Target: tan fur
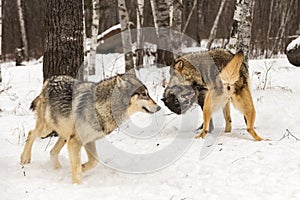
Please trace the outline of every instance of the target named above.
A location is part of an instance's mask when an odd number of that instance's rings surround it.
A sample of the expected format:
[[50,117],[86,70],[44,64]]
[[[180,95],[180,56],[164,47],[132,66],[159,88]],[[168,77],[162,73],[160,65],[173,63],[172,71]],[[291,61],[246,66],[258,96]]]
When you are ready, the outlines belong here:
[[[183,110],[179,110],[174,103],[172,94],[178,94],[178,99],[179,101],[181,96],[191,91],[183,87],[189,85],[191,86],[196,84],[198,88],[193,90],[198,91],[197,102],[202,108],[203,112],[203,131],[195,137],[204,137],[209,130],[209,126],[212,113],[222,108],[226,124],[225,132],[231,132],[230,102],[233,102],[234,107],[241,111],[247,122],[247,130],[254,139],[258,141],[263,139],[254,131],[255,111],[249,86],[249,75],[247,66],[243,61],[244,57],[242,52],[240,52],[235,55],[224,49],[218,48],[205,53],[193,53],[185,55],[176,59],[174,63],[171,67],[171,77],[167,87],[164,92],[164,96],[163,100],[168,107],[178,114],[186,111],[188,107],[186,105]],[[179,96],[178,91],[173,91],[173,86],[178,86],[182,88]]]
[[[223,69],[220,74],[221,79],[224,86],[223,89],[223,95],[220,96],[216,95],[214,90],[212,89],[207,92],[204,103],[203,116],[204,123],[202,132],[195,137],[198,138],[204,138],[207,133],[209,128],[209,124],[212,114],[212,112],[220,107],[224,107],[223,112],[226,123],[225,132],[231,132],[231,124],[230,109],[229,102],[231,101],[235,107],[243,113],[247,122],[247,130],[254,139],[259,141],[263,139],[255,132],[254,127],[255,115],[255,111],[250,90],[248,85],[242,88],[238,95],[235,91],[235,84],[240,81],[240,68],[242,64],[243,60],[243,53],[237,53],[227,65]],[[249,81],[247,79],[247,84]]]
[[[59,153],[64,145],[67,144],[68,148],[73,183],[81,183],[82,177],[82,172],[84,172],[95,167],[98,162],[97,153],[95,143],[95,139],[90,142],[83,144],[75,125],[73,114],[69,114],[67,118],[61,116],[56,122],[52,117],[49,102],[44,96],[45,92],[44,91],[45,85],[49,83],[46,81],[41,93],[33,102],[36,118],[36,124],[35,129],[29,131],[22,155],[21,153],[21,164],[26,164],[31,162],[31,151],[33,143],[37,137],[45,137],[54,130],[60,135],[55,145],[50,152],[51,160],[57,170],[62,167],[58,159]],[[136,112],[147,112],[141,107],[147,108],[149,112],[157,112],[160,108],[152,99],[148,94],[146,88],[146,96],[141,97],[137,94],[130,97],[130,101],[125,114],[128,117]],[[85,149],[89,160],[85,164],[81,164],[81,157],[80,152],[83,145]],[[115,129],[117,125],[108,123],[105,126],[105,134],[99,134],[103,137],[111,131]],[[96,103],[95,108],[101,110],[101,106]],[[117,78],[117,84],[122,84],[122,80]],[[109,101],[107,105],[112,105]],[[111,119],[114,116],[110,116]]]

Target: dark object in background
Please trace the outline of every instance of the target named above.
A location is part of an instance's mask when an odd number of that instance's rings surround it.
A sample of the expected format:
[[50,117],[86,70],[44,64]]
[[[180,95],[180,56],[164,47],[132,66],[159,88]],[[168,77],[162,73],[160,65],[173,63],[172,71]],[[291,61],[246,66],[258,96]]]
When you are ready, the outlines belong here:
[[22,48],[16,48],[15,50],[15,54],[16,66],[20,66],[23,64],[21,64],[24,59],[24,49]]
[[300,35],[299,37],[292,41],[291,42],[288,46],[287,49],[286,53],[287,57],[287,58],[291,64],[297,67],[300,67]]

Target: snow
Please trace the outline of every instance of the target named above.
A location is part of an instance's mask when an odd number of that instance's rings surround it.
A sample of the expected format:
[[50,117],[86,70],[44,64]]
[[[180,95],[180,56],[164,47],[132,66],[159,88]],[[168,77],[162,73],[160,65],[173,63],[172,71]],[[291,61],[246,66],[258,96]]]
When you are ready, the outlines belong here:
[[118,25],[115,25],[109,28],[97,36],[97,38],[98,40],[102,38],[106,35],[112,31],[119,29],[121,29],[121,24],[116,24]]
[[[42,63],[32,62],[24,66],[14,67],[14,63],[8,63],[2,64],[3,82],[0,89],[0,125],[1,129],[0,142],[0,186],[1,199],[114,199],[147,200],[160,199],[165,200],[220,199],[224,200],[241,199],[300,199],[300,142],[291,136],[300,137],[300,106],[300,89],[299,85],[300,69],[290,65],[286,58],[267,60],[250,60],[250,69],[254,102],[257,113],[255,125],[257,131],[261,136],[271,140],[257,142],[247,133],[242,115],[236,110],[232,109],[233,130],[231,134],[222,133],[212,151],[204,158],[200,158],[200,151],[204,146],[205,140],[193,138],[196,129],[201,123],[201,112],[199,108],[194,108],[184,117],[173,114],[160,101],[163,90],[161,83],[163,75],[168,81],[168,69],[150,66],[137,73],[149,89],[151,95],[163,108],[162,112],[152,116],[141,114],[133,116],[130,125],[135,124],[136,132],[127,132],[124,126],[98,142],[100,146],[107,141],[111,142],[123,152],[134,153],[142,155],[158,153],[161,168],[145,173],[138,173],[122,172],[114,168],[114,160],[121,159],[116,155],[110,154],[108,150],[102,148],[99,152],[107,152],[100,156],[101,162],[95,169],[84,173],[82,185],[75,185],[71,183],[71,179],[67,147],[63,148],[59,158],[62,164],[62,169],[56,171],[50,163],[49,153],[57,138],[38,139],[33,146],[32,157],[32,163],[22,166],[19,161],[28,131],[34,128],[35,118],[33,114],[28,108],[33,98],[40,92],[42,85]],[[101,69],[105,68],[105,78],[122,71],[123,56],[116,54],[108,55],[97,55],[98,75],[89,78],[97,82]],[[187,142],[181,152],[175,152],[180,145],[165,154],[160,154],[175,140]],[[157,129],[157,135],[151,131],[145,132],[138,130],[148,126],[153,123],[152,128]],[[169,163],[163,163],[164,159],[173,156]],[[264,76],[269,67],[268,77]],[[265,90],[260,89],[265,85]],[[147,165],[147,160],[142,162]],[[84,161],[86,156],[82,154]],[[142,165],[137,167],[146,167]]]
[[299,46],[300,46],[300,36],[290,42],[288,46],[287,47],[287,51],[289,51],[295,49]]

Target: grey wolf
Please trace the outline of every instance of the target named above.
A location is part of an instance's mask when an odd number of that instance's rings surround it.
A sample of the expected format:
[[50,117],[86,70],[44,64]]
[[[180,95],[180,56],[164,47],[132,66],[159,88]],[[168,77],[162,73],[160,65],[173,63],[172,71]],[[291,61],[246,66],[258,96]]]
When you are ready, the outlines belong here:
[[224,49],[218,48],[204,53],[194,53],[185,55],[176,59],[170,69],[170,80],[164,92],[162,99],[167,107],[172,111],[178,114],[181,114],[187,111],[193,103],[197,102],[201,107],[203,111],[203,128],[201,133],[196,136],[197,138],[202,137],[203,139],[210,130],[210,122],[213,112],[223,108],[223,112],[226,124],[225,132],[231,132],[230,102],[232,102],[235,108],[241,111],[243,115],[247,126],[247,130],[254,139],[258,141],[263,139],[254,131],[254,123],[256,114],[249,86],[249,77],[248,68],[243,61],[244,57],[243,53],[239,52],[235,55]]
[[[50,153],[51,159],[57,169],[61,167],[58,158],[58,154],[66,142],[67,142],[73,183],[80,183],[82,179],[82,172],[95,167],[98,162],[98,157],[95,145],[95,140],[103,137],[109,134],[133,114],[137,112],[154,113],[161,109],[149,95],[148,91],[145,85],[133,75],[127,74],[122,75],[118,75],[98,83],[86,82],[82,82],[67,76],[58,76],[52,77],[45,81],[41,92],[33,101],[31,107],[35,112],[36,118],[36,125],[34,130],[29,131],[28,135],[21,158],[21,164],[25,164],[31,162],[31,151],[34,140],[38,137],[44,137],[55,131],[59,137]],[[88,155],[88,161],[81,165],[80,151],[83,145]]]

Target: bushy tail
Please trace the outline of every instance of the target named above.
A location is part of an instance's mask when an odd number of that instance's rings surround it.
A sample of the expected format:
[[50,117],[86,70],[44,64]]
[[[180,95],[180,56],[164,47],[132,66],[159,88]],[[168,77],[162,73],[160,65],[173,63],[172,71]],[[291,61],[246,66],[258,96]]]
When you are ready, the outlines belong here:
[[43,96],[45,90],[49,82],[49,80],[46,80],[43,85],[43,87],[41,92],[32,102],[30,106],[30,109],[33,111],[35,111],[40,101]]
[[33,111],[35,111],[38,103],[39,101],[39,96],[37,96],[32,102],[30,106],[30,109]]

